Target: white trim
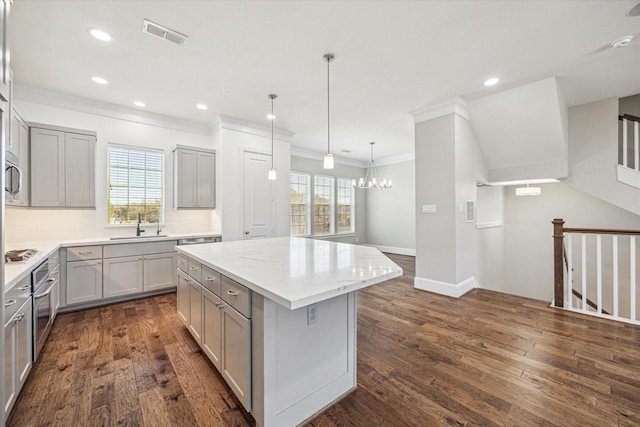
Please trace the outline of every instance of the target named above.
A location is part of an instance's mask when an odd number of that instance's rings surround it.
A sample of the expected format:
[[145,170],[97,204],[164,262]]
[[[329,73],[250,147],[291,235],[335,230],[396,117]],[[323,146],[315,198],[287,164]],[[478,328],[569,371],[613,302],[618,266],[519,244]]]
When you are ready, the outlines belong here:
[[412,153],[407,153],[395,156],[393,156],[381,159],[375,161],[377,166],[384,166],[393,164],[397,164],[411,161],[415,161],[415,152],[410,152]]
[[19,103],[21,101],[47,105],[85,113],[147,125],[170,129],[208,136],[212,134],[210,123],[203,123],[164,115],[127,107],[87,98],[14,83],[14,99]]
[[[319,152],[314,151],[292,146],[290,152],[291,156],[299,157],[308,159],[322,161],[324,154]],[[341,157],[334,154],[334,160],[336,164],[339,164],[361,168],[366,168],[368,164],[368,161],[363,161]]]
[[617,180],[621,183],[637,188],[640,188],[640,172],[628,167],[621,165],[617,165]]
[[469,120],[467,109],[467,101],[460,97],[456,97],[433,106],[423,107],[409,112],[413,117],[415,124],[452,114],[457,114],[464,119]]
[[[232,117],[219,114],[217,128],[237,131],[267,138],[271,138],[271,127],[258,124]],[[284,142],[289,142],[294,133],[290,131],[282,129],[274,128],[274,137]]]
[[364,246],[369,246],[374,247],[383,252],[396,254],[403,255],[414,256],[417,254],[415,249],[396,247],[380,245],[368,244],[364,244]]
[[480,223],[476,222],[476,227],[477,229],[481,229],[497,227],[502,227],[503,225],[503,221],[486,221],[488,222],[484,222]]
[[430,279],[422,278],[416,276],[414,280],[414,288],[431,292],[456,298],[460,297],[471,290],[479,287],[476,279],[472,276],[464,280],[457,284],[453,284]]

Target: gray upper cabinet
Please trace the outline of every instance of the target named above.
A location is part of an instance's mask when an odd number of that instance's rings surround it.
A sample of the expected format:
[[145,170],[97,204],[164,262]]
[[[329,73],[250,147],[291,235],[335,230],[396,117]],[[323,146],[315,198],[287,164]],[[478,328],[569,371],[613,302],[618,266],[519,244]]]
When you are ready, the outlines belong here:
[[181,146],[177,146],[174,150],[174,182],[175,186],[174,191],[175,207],[183,209],[195,209],[200,208],[211,209],[215,209],[215,151],[197,148]]
[[31,206],[38,207],[61,207],[76,208],[95,207],[95,154],[96,136],[95,132],[69,129],[46,125],[32,124],[31,131],[31,146],[30,173]]
[[11,0],[0,0],[0,96],[3,100],[8,102],[10,99],[10,59],[8,33],[9,33],[9,16],[11,4]]
[[12,109],[11,118],[11,129],[10,136],[7,140],[6,149],[14,154],[19,160],[19,168],[21,172],[21,187],[18,195],[6,195],[5,199],[8,206],[28,206],[29,201],[29,127],[26,122],[22,119],[15,109]]

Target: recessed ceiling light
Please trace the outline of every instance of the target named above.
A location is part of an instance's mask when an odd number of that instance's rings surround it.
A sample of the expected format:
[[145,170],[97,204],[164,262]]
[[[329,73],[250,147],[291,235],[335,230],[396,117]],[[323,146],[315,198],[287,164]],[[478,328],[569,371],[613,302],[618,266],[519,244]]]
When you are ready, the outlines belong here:
[[96,83],[104,85],[108,84],[108,81],[105,79],[101,77],[96,76],[91,79]]
[[610,43],[611,47],[616,48],[624,47],[628,46],[631,42],[633,38],[633,35],[629,35],[622,37]]
[[273,114],[269,114],[265,117],[270,120],[275,120],[276,118],[277,117]]
[[138,101],[134,101],[133,104],[139,107],[146,107],[146,104],[144,102]]
[[490,78],[485,81],[484,84],[486,86],[491,86],[495,85],[500,81],[499,78],[497,78],[493,77],[495,78]]
[[107,33],[103,31],[98,29],[92,28],[93,29],[89,29],[89,33],[95,38],[102,41],[108,42],[112,40],[112,37]]
[[196,107],[201,110],[206,110],[208,109],[207,105],[203,104],[197,104]]

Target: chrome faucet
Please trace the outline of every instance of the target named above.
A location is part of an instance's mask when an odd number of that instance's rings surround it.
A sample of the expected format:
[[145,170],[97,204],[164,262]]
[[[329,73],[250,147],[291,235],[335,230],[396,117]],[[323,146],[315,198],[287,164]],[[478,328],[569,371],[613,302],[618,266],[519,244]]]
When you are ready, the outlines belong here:
[[159,236],[162,231],[162,228],[160,228],[160,221],[158,217],[157,222],[157,235]]
[[136,236],[140,237],[141,233],[145,232],[146,231],[140,228],[141,219],[141,215],[139,212],[137,215],[137,221]]

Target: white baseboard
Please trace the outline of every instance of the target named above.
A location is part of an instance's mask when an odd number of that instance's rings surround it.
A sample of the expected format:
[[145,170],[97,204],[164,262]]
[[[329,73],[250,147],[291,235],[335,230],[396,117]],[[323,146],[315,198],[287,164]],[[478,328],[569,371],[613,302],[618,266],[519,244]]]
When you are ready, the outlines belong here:
[[414,249],[394,247],[370,244],[364,244],[367,246],[371,246],[376,248],[382,252],[392,253],[394,254],[414,256],[416,255],[416,250]]
[[452,297],[458,298],[473,289],[479,287],[475,278],[472,276],[462,281],[457,284],[453,284],[419,277],[415,277],[414,282],[414,288]]

